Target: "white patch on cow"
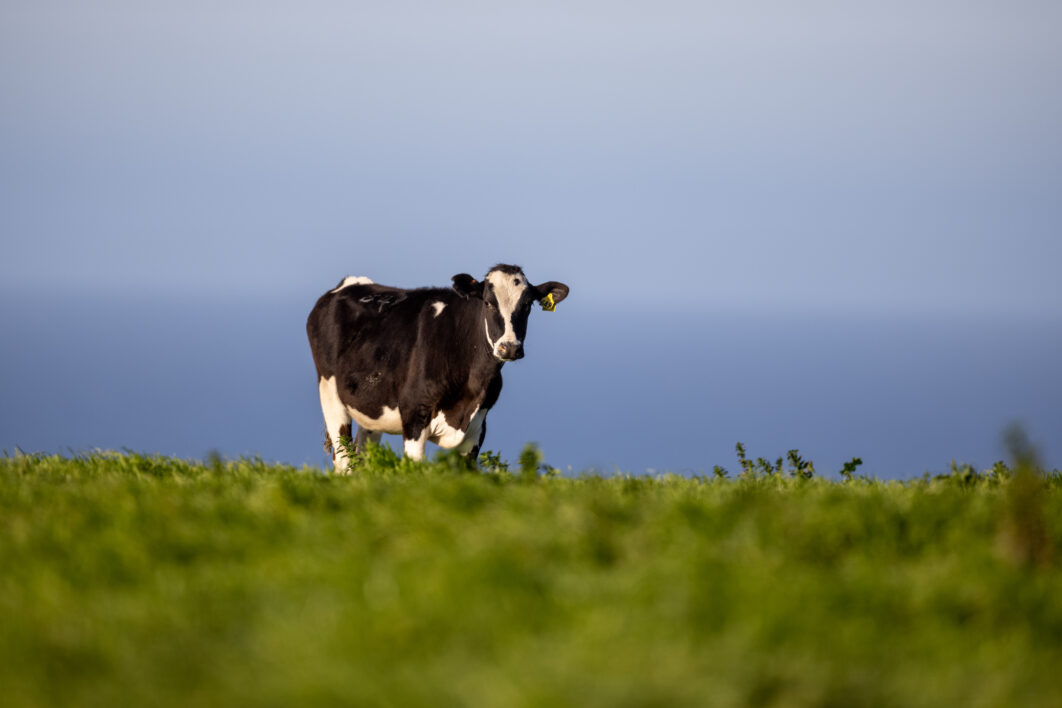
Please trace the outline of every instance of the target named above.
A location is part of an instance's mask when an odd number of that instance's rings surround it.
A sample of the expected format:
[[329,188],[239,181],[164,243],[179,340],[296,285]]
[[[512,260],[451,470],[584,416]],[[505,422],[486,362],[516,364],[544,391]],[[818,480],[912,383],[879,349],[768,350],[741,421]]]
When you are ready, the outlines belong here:
[[486,280],[493,286],[493,290],[498,302],[498,309],[503,319],[505,329],[498,341],[492,341],[489,335],[489,327],[487,337],[496,358],[503,359],[497,353],[497,345],[504,343],[520,346],[521,342],[517,340],[513,325],[513,314],[524,292],[529,287],[526,278],[521,274],[510,274],[500,271],[493,271],[487,275]]
[[349,459],[344,448],[339,445],[341,427],[350,424],[351,418],[348,411],[339,398],[336,377],[327,378],[322,377],[319,381],[319,391],[321,406],[328,436],[333,450],[333,460],[336,472],[343,474],[349,474]]
[[417,439],[404,439],[404,452],[405,456],[413,460],[421,460],[424,456],[429,433],[429,428],[424,428]]
[[402,432],[401,414],[398,408],[383,407],[381,415],[376,418],[371,417],[353,407],[347,406],[346,410],[351,418],[362,428],[377,433],[398,434]]
[[347,276],[338,287],[329,292],[335,293],[343,289],[352,285],[364,285],[373,284],[372,280],[366,277],[360,276]]
[[430,304],[435,309],[435,313],[434,317],[438,317],[446,307],[446,303],[441,301],[436,301]]
[[464,435],[464,440],[455,448],[460,454],[468,453],[473,447],[479,443],[482,428],[489,409],[477,409],[470,421]]
[[473,422],[476,427],[475,436],[478,441],[479,426],[486,414],[485,410],[481,416],[478,406],[472,416],[466,430],[457,429],[450,425],[443,412],[438,413],[432,420],[429,426],[430,431],[429,440],[437,444],[444,449],[451,449],[462,445],[473,432]]

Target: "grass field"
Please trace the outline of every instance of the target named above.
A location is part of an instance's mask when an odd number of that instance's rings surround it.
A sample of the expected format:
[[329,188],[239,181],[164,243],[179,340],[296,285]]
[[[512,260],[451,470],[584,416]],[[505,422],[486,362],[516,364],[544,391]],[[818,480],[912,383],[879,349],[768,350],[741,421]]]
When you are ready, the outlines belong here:
[[495,458],[481,472],[468,472],[454,457],[417,465],[373,450],[355,475],[344,478],[254,461],[202,462],[107,452],[74,458],[22,456],[0,458],[0,704],[6,706],[651,706],[1059,706],[1062,698],[1062,477],[1022,462],[981,474],[958,466],[950,477],[906,482],[808,480],[800,463],[769,475],[770,464],[743,464],[744,476],[729,479],[560,477],[543,471],[532,451],[511,471]]

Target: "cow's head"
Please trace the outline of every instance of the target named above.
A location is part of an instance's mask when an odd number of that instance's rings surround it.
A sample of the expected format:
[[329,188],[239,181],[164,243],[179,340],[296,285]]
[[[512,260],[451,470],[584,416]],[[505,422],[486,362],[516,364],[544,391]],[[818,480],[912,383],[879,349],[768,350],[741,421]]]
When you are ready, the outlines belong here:
[[465,298],[481,300],[483,304],[485,337],[494,357],[504,362],[523,358],[523,341],[526,333],[528,316],[534,303],[539,302],[550,309],[568,295],[569,288],[562,283],[551,281],[536,286],[531,284],[520,267],[509,265],[497,265],[488,272],[482,283],[467,274],[454,275],[453,279],[453,289]]

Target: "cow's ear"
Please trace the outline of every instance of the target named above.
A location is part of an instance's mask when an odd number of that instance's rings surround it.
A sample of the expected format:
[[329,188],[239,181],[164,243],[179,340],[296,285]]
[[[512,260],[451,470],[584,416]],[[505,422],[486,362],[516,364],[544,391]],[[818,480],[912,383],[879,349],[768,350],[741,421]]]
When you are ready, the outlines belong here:
[[470,275],[465,273],[461,273],[452,277],[453,286],[453,290],[464,298],[473,297],[482,297],[482,284]]
[[538,298],[538,305],[541,305],[543,310],[551,312],[561,300],[568,296],[568,287],[562,282],[558,282],[551,280],[534,287],[535,296]]
[[554,307],[568,295],[569,291],[568,286],[562,283],[554,281],[550,281],[534,287],[537,298],[544,309],[551,311]]

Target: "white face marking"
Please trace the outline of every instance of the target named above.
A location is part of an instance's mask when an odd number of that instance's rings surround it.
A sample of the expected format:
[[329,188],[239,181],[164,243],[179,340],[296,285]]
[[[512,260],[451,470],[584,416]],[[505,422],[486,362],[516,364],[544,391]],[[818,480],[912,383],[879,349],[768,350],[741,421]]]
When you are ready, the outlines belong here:
[[366,277],[360,276],[347,276],[338,287],[329,292],[335,293],[342,289],[352,285],[362,285],[373,284],[372,280]]
[[524,292],[528,287],[528,283],[522,274],[508,274],[501,271],[495,271],[488,274],[486,279],[493,287],[494,294],[497,299],[499,312],[502,316],[505,328],[503,333],[497,341],[491,340],[488,327],[487,339],[496,358],[503,359],[497,353],[497,344],[508,343],[517,346],[521,344],[516,337],[512,321],[513,314]]
[[435,313],[434,317],[438,317],[446,307],[446,303],[440,301],[436,301],[430,304],[435,309]]

